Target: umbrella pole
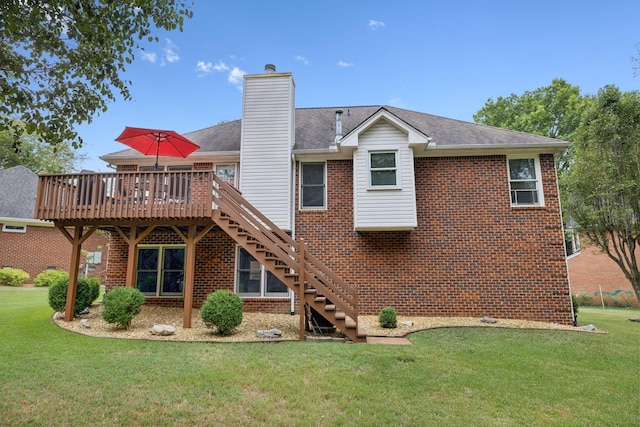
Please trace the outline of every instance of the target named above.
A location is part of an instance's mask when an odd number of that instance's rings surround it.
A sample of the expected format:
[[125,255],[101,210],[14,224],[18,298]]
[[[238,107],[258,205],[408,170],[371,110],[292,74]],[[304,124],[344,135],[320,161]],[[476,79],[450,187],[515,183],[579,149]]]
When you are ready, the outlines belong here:
[[154,170],[157,171],[158,169],[158,162],[159,152],[160,138],[158,135],[157,147],[156,160]]

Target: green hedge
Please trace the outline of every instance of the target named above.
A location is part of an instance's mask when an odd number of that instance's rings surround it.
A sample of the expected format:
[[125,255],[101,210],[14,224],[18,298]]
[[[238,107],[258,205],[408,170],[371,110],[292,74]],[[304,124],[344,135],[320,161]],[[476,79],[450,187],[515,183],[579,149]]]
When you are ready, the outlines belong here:
[[243,316],[243,300],[237,295],[227,290],[218,290],[208,295],[201,308],[201,318],[207,327],[216,327],[219,334],[225,336],[230,335],[236,327],[241,324]]
[[37,275],[33,282],[36,287],[49,287],[57,281],[58,279],[63,278],[68,279],[69,276],[67,272],[62,270],[45,270]]
[[128,287],[115,287],[104,295],[102,303],[103,307],[102,317],[106,321],[128,329],[133,318],[141,312],[141,308],[145,301],[145,297],[139,289]]
[[0,285],[17,286],[22,286],[30,277],[28,273],[20,269],[11,268],[7,269],[0,269]]
[[[78,279],[74,311],[74,315],[77,315],[85,309],[89,307],[98,298],[100,290],[100,283],[94,278],[82,277]],[[67,295],[69,278],[61,276],[49,287],[49,306],[55,311],[64,312],[66,308],[66,299]]]

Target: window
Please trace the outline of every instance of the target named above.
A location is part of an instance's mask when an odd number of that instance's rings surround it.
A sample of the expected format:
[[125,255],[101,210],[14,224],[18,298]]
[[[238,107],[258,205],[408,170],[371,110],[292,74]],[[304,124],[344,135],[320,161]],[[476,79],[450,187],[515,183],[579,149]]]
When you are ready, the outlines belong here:
[[301,199],[300,203],[302,209],[321,209],[326,207],[325,201],[326,197],[325,174],[325,163],[301,163]]
[[136,287],[147,296],[181,296],[183,292],[185,257],[185,246],[149,246],[145,245],[138,248],[138,253],[136,275]]
[[512,206],[543,205],[541,186],[539,179],[540,174],[538,158],[509,158],[508,162],[509,178],[511,199]]
[[227,164],[225,165],[216,165],[215,169],[217,177],[221,179],[225,182],[235,187],[236,185],[236,164]]
[[3,224],[2,231],[4,232],[25,233],[26,233],[26,225],[15,225]]
[[372,187],[398,187],[397,177],[398,173],[397,151],[375,151],[369,153],[370,185]]
[[278,279],[261,264],[250,254],[244,248],[238,247],[237,254],[236,291],[240,296],[247,297],[287,297],[289,293],[287,286]]

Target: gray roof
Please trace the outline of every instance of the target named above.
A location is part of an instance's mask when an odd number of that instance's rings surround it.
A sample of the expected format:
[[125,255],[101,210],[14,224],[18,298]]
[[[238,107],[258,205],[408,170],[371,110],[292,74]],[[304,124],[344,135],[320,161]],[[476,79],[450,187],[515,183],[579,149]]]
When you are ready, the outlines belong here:
[[[424,113],[388,106],[376,105],[372,106],[331,107],[315,108],[295,108],[295,143],[294,150],[316,150],[329,149],[335,138],[335,130],[336,110],[342,110],[342,134],[346,135],[355,129],[371,116],[382,109],[431,138],[433,144],[439,148],[503,148],[517,146],[553,145],[562,148],[568,146],[566,142],[555,139],[432,115]],[[196,153],[240,151],[241,119],[183,134],[189,139],[202,147]],[[138,157],[138,153],[129,148],[103,157],[110,158]]]
[[0,217],[9,218],[15,218],[34,219],[35,203],[38,179],[37,175],[23,166],[16,166],[11,168],[0,171]]

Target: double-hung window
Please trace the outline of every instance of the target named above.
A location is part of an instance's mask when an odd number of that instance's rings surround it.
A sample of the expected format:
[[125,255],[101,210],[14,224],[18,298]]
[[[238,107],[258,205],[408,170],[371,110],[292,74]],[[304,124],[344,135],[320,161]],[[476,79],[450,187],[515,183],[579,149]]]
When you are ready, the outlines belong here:
[[243,297],[287,297],[289,294],[287,286],[270,272],[242,247],[238,247],[237,253],[236,274],[236,293]]
[[325,163],[321,162],[316,163],[301,163],[301,189],[300,204],[302,209],[322,209],[326,207],[326,184]]
[[136,287],[143,293],[148,296],[183,296],[184,284],[185,254],[185,246],[181,245],[139,245],[138,250],[136,276]]
[[534,206],[543,204],[543,197],[540,179],[540,170],[539,161],[537,157],[531,158],[508,158],[508,164],[509,180],[512,206]]
[[236,164],[221,164],[215,166],[216,176],[230,185],[236,187]]
[[394,150],[389,151],[369,151],[369,171],[370,177],[369,182],[370,188],[397,188],[399,185],[398,151]]

